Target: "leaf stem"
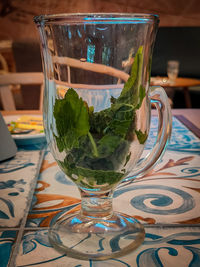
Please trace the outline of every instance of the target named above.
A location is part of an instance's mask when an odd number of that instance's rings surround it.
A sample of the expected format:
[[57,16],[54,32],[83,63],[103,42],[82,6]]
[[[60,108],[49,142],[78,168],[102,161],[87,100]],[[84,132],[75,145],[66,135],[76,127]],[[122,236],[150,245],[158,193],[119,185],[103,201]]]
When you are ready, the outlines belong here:
[[94,156],[98,157],[98,152],[96,144],[90,132],[88,132],[88,136],[92,145],[93,149]]

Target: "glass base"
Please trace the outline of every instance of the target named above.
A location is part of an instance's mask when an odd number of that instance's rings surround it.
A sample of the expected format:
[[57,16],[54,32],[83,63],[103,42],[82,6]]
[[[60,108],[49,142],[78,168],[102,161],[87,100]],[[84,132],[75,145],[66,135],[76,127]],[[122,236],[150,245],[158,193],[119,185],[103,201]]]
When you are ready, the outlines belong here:
[[139,246],[143,242],[145,235],[144,227],[135,219],[127,215],[120,213],[115,213],[108,218],[95,218],[83,216],[79,213],[65,215],[65,216],[56,221],[49,231],[49,238],[51,243],[56,249],[62,253],[66,253],[67,256],[79,259],[86,260],[90,259],[97,260],[105,260],[110,258],[114,258],[122,256],[131,252]]

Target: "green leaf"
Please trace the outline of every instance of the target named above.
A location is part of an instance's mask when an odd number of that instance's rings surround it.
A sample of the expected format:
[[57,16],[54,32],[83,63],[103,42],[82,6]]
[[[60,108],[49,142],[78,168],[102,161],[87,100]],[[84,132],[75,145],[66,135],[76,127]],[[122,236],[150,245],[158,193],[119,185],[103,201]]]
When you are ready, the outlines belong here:
[[140,143],[143,144],[147,138],[146,132],[139,131],[135,130],[136,112],[141,106],[146,94],[145,89],[142,85],[143,55],[143,47],[141,46],[136,53],[132,67],[130,76],[127,82],[125,83],[120,95],[118,98],[110,97],[111,106],[108,108],[99,112],[94,112],[94,106],[89,107],[87,103],[80,98],[74,89],[70,88],[63,99],[56,99],[54,107],[54,114],[57,130],[55,137],[59,151],[67,151],[66,156],[63,162],[59,161],[59,164],[65,173],[73,180],[89,188],[93,188],[96,185],[113,184],[118,182],[124,175],[126,169],[122,169],[124,173],[113,171],[124,165],[125,167],[131,156],[130,145],[135,132]]
[[98,157],[98,152],[95,141],[94,140],[90,132],[88,132],[88,136],[90,140],[93,150],[93,155],[96,157]]
[[137,136],[138,140],[140,144],[144,144],[147,139],[148,136],[146,130],[144,134],[141,130],[136,131],[138,130],[135,130],[135,132]]
[[131,152],[127,155],[126,160],[124,166],[125,167],[130,159],[131,155]]
[[87,108],[83,100],[78,95],[74,89],[70,88],[65,95],[64,99],[56,99],[53,112],[55,119],[58,136],[56,136],[56,139],[59,150],[61,153],[65,149],[70,149],[74,147],[78,147],[79,143],[78,139],[82,136],[88,134],[90,128],[89,123],[89,117]]
[[113,116],[112,118],[105,129],[104,128],[104,133],[108,133],[112,132],[114,136],[115,135],[122,136],[120,137],[125,138],[131,125],[133,121],[135,116],[135,112],[132,105],[122,104],[117,104],[114,106],[115,105],[112,106]]
[[89,122],[90,120],[90,131],[94,133],[99,133],[97,134],[103,135],[103,132],[104,130],[108,125],[111,121],[113,116],[113,112],[111,108],[110,108],[100,111],[101,112],[90,113]]
[[107,157],[108,156],[112,155],[115,150],[119,145],[120,142],[122,138],[119,136],[115,136],[108,134],[101,138],[99,142],[98,143],[98,150],[99,156]]
[[146,93],[145,89],[141,84],[139,92],[139,102],[136,108],[137,109],[139,109],[141,107],[143,100],[146,95]]
[[82,168],[78,167],[77,169],[78,175],[82,175],[84,177],[88,177],[94,181],[95,181],[97,185],[100,185],[108,183],[109,184],[114,184],[120,181],[121,179],[124,175],[125,174],[117,172],[111,171],[97,170],[86,169],[88,168]]
[[[124,85],[124,87],[119,97],[116,101],[118,103],[124,103],[133,105],[135,109],[138,109],[139,106],[141,106],[140,101],[140,94],[142,83],[142,79],[143,59],[143,46],[140,46],[134,58],[134,62],[133,62],[131,70],[131,74],[128,80]],[[142,99],[143,100],[144,96]]]
[[[114,184],[121,180],[122,176],[123,178],[124,173],[114,172],[116,171],[104,170],[93,170],[85,167],[81,167],[73,164],[70,164],[70,161],[65,159],[64,162],[58,161],[59,164],[65,173],[71,177],[72,177],[72,173],[73,174],[80,178],[81,176],[81,179],[79,179],[79,182],[81,182],[85,185],[86,181],[84,183],[84,178],[87,177],[87,181],[89,181],[91,188],[92,186],[91,182],[90,184],[91,180],[93,184],[95,181],[97,185],[100,185],[108,183],[109,184]],[[73,177],[72,179],[75,181],[75,180]]]

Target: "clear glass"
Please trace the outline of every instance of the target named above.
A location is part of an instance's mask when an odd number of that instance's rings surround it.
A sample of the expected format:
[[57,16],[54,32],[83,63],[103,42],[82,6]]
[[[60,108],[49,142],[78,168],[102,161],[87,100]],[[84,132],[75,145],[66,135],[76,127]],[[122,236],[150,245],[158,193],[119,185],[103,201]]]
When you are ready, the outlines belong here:
[[[80,212],[72,214],[65,214],[56,221],[49,231],[49,237],[54,247],[72,257],[83,259],[103,260],[124,255],[135,249],[143,242],[145,234],[143,226],[131,216],[112,211],[112,198],[114,190],[120,182],[128,183],[131,179],[142,175],[155,165],[164,152],[171,133],[171,115],[167,96],[162,88],[149,88],[151,62],[153,46],[158,24],[158,19],[157,15],[135,14],[62,14],[56,15],[37,16],[35,20],[40,34],[45,82],[44,107],[43,108],[45,133],[50,150],[61,169],[78,187],[82,199]],[[149,133],[152,101],[156,106],[159,114],[158,137],[151,152],[144,160],[140,160]],[[134,174],[130,177],[130,172]]]
[[169,82],[174,83],[177,77],[178,77],[179,69],[179,61],[177,61],[171,60],[167,62],[167,73],[169,80]]

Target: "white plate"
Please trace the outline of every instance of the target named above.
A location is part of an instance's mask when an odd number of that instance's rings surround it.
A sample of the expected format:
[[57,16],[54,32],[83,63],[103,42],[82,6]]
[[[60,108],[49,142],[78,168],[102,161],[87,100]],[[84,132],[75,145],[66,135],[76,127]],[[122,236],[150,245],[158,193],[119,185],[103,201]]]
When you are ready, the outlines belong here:
[[[25,145],[38,144],[42,143],[46,141],[44,133],[37,133],[31,132],[27,134],[12,134],[12,136],[15,141],[17,145]],[[17,121],[18,118],[22,116],[22,115],[10,115],[8,116],[3,116],[6,123],[7,124],[13,121]],[[41,117],[42,117],[41,115],[29,114],[28,115],[28,116]],[[26,114],[22,114],[24,115]]]

